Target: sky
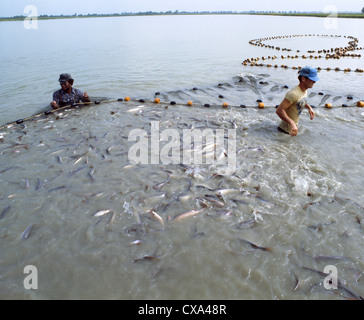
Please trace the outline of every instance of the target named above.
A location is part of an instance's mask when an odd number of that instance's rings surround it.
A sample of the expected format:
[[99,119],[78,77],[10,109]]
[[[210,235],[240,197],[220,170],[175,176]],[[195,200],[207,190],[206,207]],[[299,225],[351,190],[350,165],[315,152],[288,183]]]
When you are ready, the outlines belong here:
[[[258,11],[326,11],[327,7],[336,8],[338,12],[349,11],[360,12],[364,5],[364,1],[354,0],[283,0],[212,0],[101,0],[1,0],[0,3],[0,17],[7,17],[19,15],[29,15],[24,12],[25,7],[29,5],[36,7],[38,15],[55,15],[64,14],[66,15],[96,13],[111,13],[134,12],[154,11],[158,12],[173,11],[177,10],[182,11],[247,11],[251,10]],[[333,12],[334,9],[328,9],[328,12]]]

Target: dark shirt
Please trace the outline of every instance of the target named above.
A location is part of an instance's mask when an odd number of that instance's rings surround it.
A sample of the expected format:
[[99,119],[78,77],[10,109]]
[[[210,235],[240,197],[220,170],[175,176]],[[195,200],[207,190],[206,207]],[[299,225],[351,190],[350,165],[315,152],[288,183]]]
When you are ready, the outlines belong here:
[[80,90],[75,88],[72,88],[71,93],[67,93],[63,91],[63,89],[58,90],[53,93],[53,100],[60,106],[73,105],[71,104],[77,103],[81,101],[84,102],[86,101],[83,96],[84,93]]

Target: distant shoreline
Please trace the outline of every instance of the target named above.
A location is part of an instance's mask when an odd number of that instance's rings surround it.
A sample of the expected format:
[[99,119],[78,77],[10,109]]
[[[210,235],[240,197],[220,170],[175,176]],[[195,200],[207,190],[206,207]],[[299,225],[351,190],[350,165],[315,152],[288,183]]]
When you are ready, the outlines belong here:
[[65,19],[90,18],[120,17],[141,16],[166,16],[189,15],[257,15],[278,16],[301,17],[315,17],[324,18],[328,17],[333,18],[337,16],[339,18],[357,18],[361,19],[364,18],[364,14],[358,13],[338,13],[331,17],[329,13],[309,12],[288,12],[290,13],[284,12],[229,12],[231,11],[223,12],[168,12],[147,12],[131,13],[109,14],[90,14],[84,15],[80,14],[70,15],[41,15],[37,17],[18,16],[10,17],[0,17],[0,21],[24,21],[25,18],[32,19],[44,20]]

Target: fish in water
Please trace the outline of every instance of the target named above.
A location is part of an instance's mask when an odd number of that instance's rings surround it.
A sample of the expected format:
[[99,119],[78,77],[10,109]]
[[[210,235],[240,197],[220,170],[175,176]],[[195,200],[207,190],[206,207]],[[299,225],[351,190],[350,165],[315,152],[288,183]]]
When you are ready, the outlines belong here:
[[341,205],[345,205],[346,203],[350,203],[354,205],[359,208],[359,209],[364,210],[364,207],[353,200],[349,198],[342,198],[336,195],[334,196],[334,200],[340,203]]
[[[317,273],[318,274],[322,276],[326,277],[330,274],[328,273],[323,272],[319,270],[318,270],[308,267],[302,266],[303,269],[306,270]],[[338,283],[344,285],[346,284],[346,281],[344,280],[342,280],[338,278]]]
[[35,190],[39,190],[41,188],[42,184],[41,180],[38,178],[37,179],[37,184],[35,188]]
[[312,257],[316,262],[323,261],[328,261],[332,260],[334,261],[343,260],[347,260],[347,258],[346,257],[336,256],[327,256],[320,255]]
[[[355,299],[358,300],[364,300],[364,298],[361,296],[357,294],[347,287],[346,286],[346,281],[339,278],[337,278],[337,281],[338,287],[347,293]],[[326,273],[319,270],[313,269],[308,267],[302,266],[303,269],[306,270],[314,272],[322,276],[326,277],[330,275],[329,273]]]
[[278,85],[274,85],[270,90],[272,92],[276,92],[281,89],[279,87]]
[[151,260],[155,260],[155,259],[159,260],[159,258],[155,256],[151,256],[147,255],[148,256],[144,256],[139,258],[134,259],[133,262],[134,263],[141,261]]
[[229,188],[231,189],[227,188],[229,189],[223,189],[215,190],[216,193],[221,196],[229,195],[230,194],[242,192],[242,190],[235,189]]
[[293,289],[293,291],[296,291],[298,288],[300,284],[300,281],[296,274],[294,272],[295,281],[295,285]]
[[49,190],[48,192],[50,192],[62,189],[66,188],[66,186],[59,186],[61,187],[57,187]]
[[335,102],[343,97],[339,96],[337,96],[333,98],[333,102]]
[[203,206],[207,207],[207,204],[202,200],[205,200],[211,203],[215,206],[219,207],[223,207],[225,206],[225,202],[224,204],[223,202],[216,199],[213,199],[211,195],[205,195],[204,197],[200,198],[199,197],[200,202]]
[[10,209],[12,207],[9,205],[6,207],[5,208],[0,215],[0,220],[4,218],[4,217]]
[[331,95],[330,94],[326,94],[323,98],[320,103],[320,105],[322,105],[329,99]]
[[1,174],[13,169],[22,168],[18,166],[13,166],[15,167],[10,167],[0,170],[0,174]]
[[309,99],[310,98],[314,97],[317,93],[313,92],[312,91],[309,95]]
[[197,210],[194,209],[187,212],[181,214],[174,218],[172,221],[179,221],[189,217],[194,216],[204,211],[205,208],[201,208],[203,209]]
[[139,112],[144,108],[146,107],[144,105],[140,105],[142,106],[139,106],[135,108],[127,110],[127,112]]
[[69,176],[71,176],[84,169],[88,167],[89,166],[83,166],[83,167],[75,169],[70,172]]
[[108,210],[103,210],[99,211],[92,215],[95,217],[99,217],[111,212],[111,210],[107,209]]
[[34,224],[32,224],[28,226],[24,231],[21,236],[21,240],[25,240],[25,239],[29,238],[29,237],[34,226]]
[[132,242],[128,245],[130,246],[137,245],[141,245],[142,244],[142,240],[136,240]]
[[92,168],[88,174],[89,177],[92,183],[93,182],[96,180],[94,176],[95,170],[95,168]]
[[237,224],[237,228],[240,229],[249,229],[254,227],[256,222],[255,219],[250,219],[252,220],[243,221]]
[[240,239],[240,240],[248,244],[255,249],[258,249],[264,251],[272,252],[272,248],[268,247],[265,247],[259,246],[245,239],[241,238]]
[[159,221],[164,227],[164,222],[163,218],[154,211],[152,210],[149,211],[149,212],[152,218]]
[[153,188],[157,190],[159,190],[166,184],[170,181],[171,177],[171,175],[169,175],[167,179],[164,181],[160,183],[154,185]]

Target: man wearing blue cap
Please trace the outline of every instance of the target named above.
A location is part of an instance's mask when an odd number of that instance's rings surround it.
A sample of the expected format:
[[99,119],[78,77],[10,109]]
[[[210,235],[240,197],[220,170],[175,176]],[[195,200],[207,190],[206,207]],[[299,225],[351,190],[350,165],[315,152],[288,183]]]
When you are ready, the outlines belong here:
[[287,93],[284,99],[277,109],[276,112],[281,119],[282,120],[278,127],[279,131],[290,134],[292,136],[296,136],[298,133],[298,127],[299,117],[303,109],[304,108],[308,108],[311,120],[315,117],[315,113],[311,106],[307,102],[307,89],[312,88],[315,83],[319,80],[316,69],[312,67],[303,67],[299,72],[299,76],[298,78],[300,83],[294,88]]

